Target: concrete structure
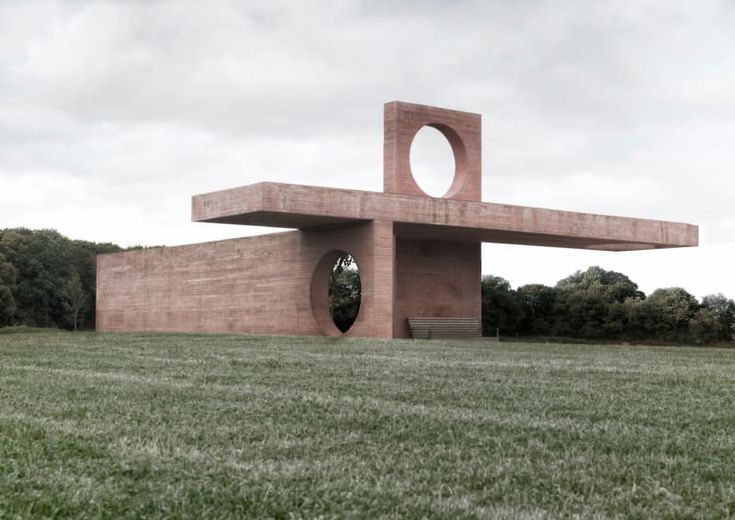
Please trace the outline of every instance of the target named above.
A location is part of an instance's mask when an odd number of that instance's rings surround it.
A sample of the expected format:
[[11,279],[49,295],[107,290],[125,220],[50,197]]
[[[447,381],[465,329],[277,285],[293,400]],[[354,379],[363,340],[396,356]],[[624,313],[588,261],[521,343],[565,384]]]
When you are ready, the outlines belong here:
[[[698,244],[697,225],[579,213],[481,202],[481,115],[392,101],[384,106],[384,193],[307,186],[261,183],[192,197],[192,220],[197,221],[296,228],[292,231],[178,247],[159,248],[99,256],[97,278],[97,326],[99,331],[140,330],[341,335],[329,316],[327,286],[331,267],[342,252],[350,252],[358,262],[362,283],[362,300],[357,320],[347,334],[368,337],[408,337],[407,317],[480,317],[481,242],[490,242],[618,251],[694,246]],[[417,131],[428,124],[443,133],[454,150],[456,175],[447,193],[441,198],[429,198],[416,184],[410,168],[410,146]]]

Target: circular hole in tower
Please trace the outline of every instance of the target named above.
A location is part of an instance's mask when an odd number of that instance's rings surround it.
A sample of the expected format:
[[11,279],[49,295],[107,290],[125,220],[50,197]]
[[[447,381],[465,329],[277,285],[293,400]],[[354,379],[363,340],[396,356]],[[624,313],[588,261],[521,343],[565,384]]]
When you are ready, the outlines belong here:
[[328,287],[329,309],[332,320],[339,331],[345,333],[352,327],[356,320],[359,312],[361,300],[361,283],[358,265],[353,256],[348,253],[342,253],[331,268]]
[[448,192],[454,179],[456,168],[455,156],[450,144],[444,135],[438,130],[430,126],[424,126],[415,134],[410,150],[410,165],[412,174],[419,187],[428,195],[434,197],[440,197]]

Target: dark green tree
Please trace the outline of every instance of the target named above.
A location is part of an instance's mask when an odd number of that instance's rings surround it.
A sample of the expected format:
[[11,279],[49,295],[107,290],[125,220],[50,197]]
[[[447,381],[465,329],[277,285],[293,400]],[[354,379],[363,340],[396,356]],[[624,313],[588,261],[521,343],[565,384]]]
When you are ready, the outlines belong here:
[[519,328],[519,334],[524,335],[546,336],[555,334],[555,308],[557,297],[557,289],[541,284],[530,284],[519,287],[516,291],[517,300],[520,306],[522,319]]
[[690,322],[700,308],[699,303],[695,297],[682,288],[665,288],[654,291],[641,305],[644,317],[644,324],[646,335],[651,338],[670,341],[686,341],[690,339]]
[[481,286],[482,310],[482,331],[485,336],[494,336],[498,328],[501,334],[510,335],[515,335],[522,320],[521,308],[516,295],[507,279],[497,276],[487,275],[482,277]]
[[[9,264],[15,273],[14,282],[9,285],[0,281],[0,315],[0,324],[15,323],[36,326],[74,327],[67,310],[69,300],[64,295],[68,281],[76,273],[86,298],[86,304],[82,306],[77,322],[94,328],[96,279],[96,254],[121,251],[121,247],[108,243],[101,244],[83,241],[73,241],[52,230],[17,229],[0,229],[0,253],[5,259],[0,268],[7,271],[2,265]],[[8,308],[14,308],[12,319],[8,317]]]
[[628,298],[644,299],[646,295],[638,289],[638,285],[631,280],[624,274],[613,271],[608,271],[598,266],[591,266],[584,272],[578,271],[572,275],[559,281],[556,286],[560,290],[570,293],[581,290],[598,295],[604,302],[623,302]]
[[73,272],[62,289],[63,303],[66,313],[66,317],[68,321],[72,326],[72,330],[77,331],[81,323],[82,313],[87,304],[88,294],[84,291],[80,277],[77,272]]
[[592,339],[620,338],[629,333],[626,322],[627,313],[635,303],[644,299],[645,295],[639,290],[637,285],[624,274],[603,269],[598,266],[593,266],[584,271],[578,271],[572,275],[559,281],[556,286],[558,292],[556,303],[556,333],[560,335]]
[[609,320],[608,305],[603,291],[581,289],[566,293],[562,301],[564,308],[563,313],[558,309],[557,314],[562,316],[563,328],[557,327],[558,332],[562,335],[581,338],[592,339],[605,338],[608,329],[607,325]]
[[14,267],[11,263],[7,261],[4,255],[0,252],[0,326],[9,325],[13,323],[16,311],[16,305],[13,293],[16,282],[16,272]]
[[352,326],[357,318],[361,301],[361,283],[359,271],[354,259],[351,255],[347,254],[340,257],[335,264],[330,275],[329,286],[329,299],[330,313],[337,328],[342,332],[347,332]]
[[87,297],[87,304],[83,306],[80,322],[84,324],[84,327],[95,328],[96,275],[96,259],[98,254],[108,254],[122,251],[123,249],[114,244],[108,243],[99,243],[77,240],[72,241],[72,260],[75,270],[79,275],[83,290]]
[[27,229],[18,229],[5,232],[1,240],[4,253],[16,269],[17,280],[14,296],[17,307],[17,322],[33,326],[59,326],[65,322],[64,311],[61,294],[63,287],[73,270],[70,241],[53,230],[32,231]]
[[644,300],[637,298],[627,298],[623,303],[615,302],[608,304],[608,314],[605,326],[605,337],[610,339],[625,340],[635,340],[650,339],[647,330],[647,323],[646,310],[643,305]]
[[733,325],[735,325],[735,302],[721,294],[707,295],[703,298],[700,308],[692,318],[690,324],[690,330],[693,340],[698,343],[728,342],[733,340]]

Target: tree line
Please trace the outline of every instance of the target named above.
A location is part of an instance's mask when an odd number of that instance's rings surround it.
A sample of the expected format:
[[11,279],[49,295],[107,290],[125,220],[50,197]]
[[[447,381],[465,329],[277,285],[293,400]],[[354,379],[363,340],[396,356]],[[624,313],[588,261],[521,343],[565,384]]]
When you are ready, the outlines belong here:
[[495,276],[483,276],[482,281],[482,322],[484,335],[495,335],[497,329],[503,336],[558,337],[629,342],[660,342],[706,344],[723,344],[735,341],[735,303],[721,294],[705,296],[701,301],[680,287],[658,289],[647,296],[626,275],[594,266],[562,279],[554,287],[538,284],[529,284],[513,289],[506,279]]
[[81,328],[95,329],[96,272],[96,254],[123,251],[121,247],[111,243],[99,243],[69,239],[53,230],[33,230],[22,228],[0,229],[0,326],[11,325],[23,325],[39,327],[52,327],[75,330]]

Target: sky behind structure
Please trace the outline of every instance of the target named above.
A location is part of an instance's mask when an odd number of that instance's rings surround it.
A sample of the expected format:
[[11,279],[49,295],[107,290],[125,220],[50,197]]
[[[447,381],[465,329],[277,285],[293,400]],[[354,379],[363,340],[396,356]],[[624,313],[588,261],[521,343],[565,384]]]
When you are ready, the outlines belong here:
[[483,114],[483,200],[568,210],[699,223],[701,247],[693,249],[613,253],[497,245],[483,245],[483,272],[507,277],[514,286],[534,282],[551,284],[576,270],[596,265],[626,273],[646,291],[678,284],[698,296],[720,291],[735,298],[735,3],[727,1],[544,2],[290,1],[148,2],[12,1],[0,3],[0,227],[55,228],[69,237],[122,244],[170,245],[240,236],[271,230],[190,222],[190,195],[267,180],[369,190],[382,190],[382,104],[396,99]]

